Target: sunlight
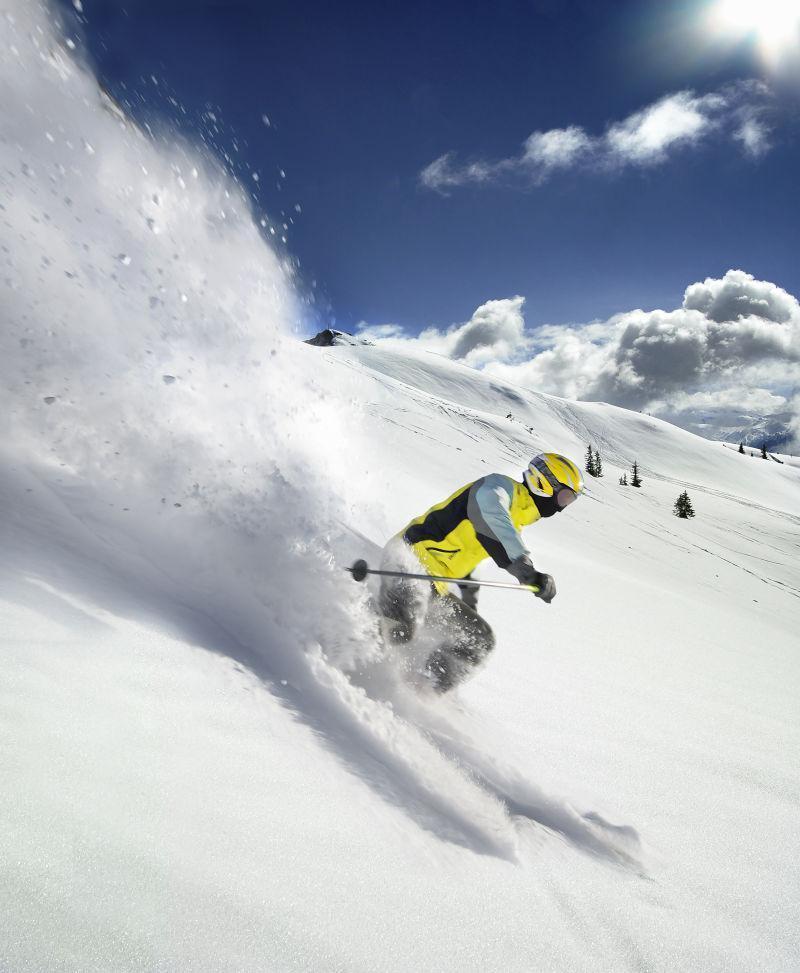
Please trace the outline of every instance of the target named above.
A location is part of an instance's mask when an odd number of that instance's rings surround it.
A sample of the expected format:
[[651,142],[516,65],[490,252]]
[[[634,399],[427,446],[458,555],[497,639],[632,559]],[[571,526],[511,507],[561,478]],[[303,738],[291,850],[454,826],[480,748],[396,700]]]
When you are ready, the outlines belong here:
[[734,42],[751,37],[755,42],[759,53],[765,61],[773,66],[800,53],[800,2],[796,0],[717,0],[709,10],[709,26],[712,32]]

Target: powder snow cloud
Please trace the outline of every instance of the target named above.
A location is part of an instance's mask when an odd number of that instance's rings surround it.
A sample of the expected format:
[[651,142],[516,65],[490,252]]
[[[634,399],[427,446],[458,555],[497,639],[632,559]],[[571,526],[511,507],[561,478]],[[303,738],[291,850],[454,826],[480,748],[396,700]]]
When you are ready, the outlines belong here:
[[711,278],[687,286],[681,306],[671,310],[630,310],[605,320],[576,325],[547,325],[528,332],[523,325],[524,297],[490,301],[478,308],[470,320],[444,329],[428,328],[415,338],[406,338],[398,328],[366,328],[373,338],[390,340],[395,346],[416,346],[480,368],[515,384],[575,399],[604,401],[670,416],[693,410],[736,409],[764,413],[790,409],[787,399],[800,384],[800,305],[795,297],[772,282],[758,280],[742,270],[730,270],[720,279]]
[[714,137],[728,138],[734,141],[742,152],[756,160],[769,151],[771,130],[768,120],[771,97],[770,90],[764,83],[750,80],[738,82],[715,92],[699,95],[690,90],[672,93],[618,121],[610,122],[602,134],[593,135],[577,125],[534,132],[525,139],[520,152],[510,157],[497,160],[475,160],[460,164],[453,152],[444,153],[423,169],[419,178],[424,187],[442,192],[467,184],[482,185],[497,183],[542,184],[556,172],[581,167],[595,170],[614,171],[629,167],[650,167],[663,164],[679,150],[698,146]]

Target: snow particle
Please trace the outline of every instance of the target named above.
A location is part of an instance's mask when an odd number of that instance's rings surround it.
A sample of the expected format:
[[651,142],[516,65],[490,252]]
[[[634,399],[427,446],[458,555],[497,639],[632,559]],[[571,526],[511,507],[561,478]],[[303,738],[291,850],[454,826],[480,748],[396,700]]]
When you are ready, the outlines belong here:
[[45,396],[43,400],[46,404],[51,405],[56,401],[56,397],[54,396]]
[[75,10],[79,13],[83,13],[83,5],[82,0],[73,0],[73,6]]
[[261,117],[262,123],[267,127],[271,127],[271,122],[269,118],[265,113]]
[[173,384],[176,380],[176,376],[169,374],[163,374],[162,378],[165,384]]

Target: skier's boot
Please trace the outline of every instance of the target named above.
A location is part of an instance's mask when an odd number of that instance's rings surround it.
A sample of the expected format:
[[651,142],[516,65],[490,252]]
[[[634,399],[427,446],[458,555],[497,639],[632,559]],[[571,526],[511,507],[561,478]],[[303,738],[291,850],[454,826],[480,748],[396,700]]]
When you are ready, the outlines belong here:
[[425,665],[425,673],[437,692],[442,694],[450,691],[467,679],[472,675],[481,660],[469,651],[465,651],[461,646],[443,645],[432,652]]
[[452,689],[455,684],[452,659],[447,652],[440,648],[435,650],[428,659],[425,665],[425,674],[436,692],[442,694]]

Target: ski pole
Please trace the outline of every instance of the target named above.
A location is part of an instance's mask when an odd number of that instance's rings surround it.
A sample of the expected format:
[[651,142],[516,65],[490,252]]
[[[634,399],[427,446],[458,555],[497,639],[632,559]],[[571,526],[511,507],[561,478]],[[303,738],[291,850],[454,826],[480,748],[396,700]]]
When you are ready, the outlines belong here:
[[361,582],[369,575],[388,576],[420,581],[452,583],[461,586],[503,588],[513,590],[521,590],[538,593],[540,589],[536,586],[501,582],[484,581],[468,579],[456,579],[451,577],[435,576],[424,574],[418,574],[387,570],[370,569],[365,560],[359,559],[351,567],[343,569],[351,573],[354,580]]

